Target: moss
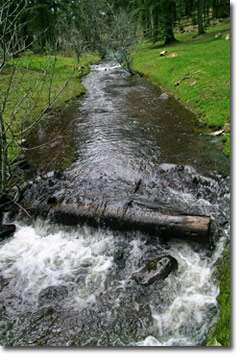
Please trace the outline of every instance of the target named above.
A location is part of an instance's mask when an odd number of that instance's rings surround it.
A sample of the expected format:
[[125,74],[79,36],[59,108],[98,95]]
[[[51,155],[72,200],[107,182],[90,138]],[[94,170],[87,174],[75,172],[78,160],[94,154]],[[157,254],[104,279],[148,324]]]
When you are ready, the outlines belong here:
[[227,132],[224,136],[224,153],[228,156],[232,155],[231,154],[231,139],[230,132]]
[[227,247],[224,252],[223,256],[219,262],[217,269],[217,275],[220,286],[220,292],[217,300],[218,300],[220,310],[218,320],[217,322],[210,331],[208,337],[207,346],[222,346],[227,347],[231,346],[231,256],[229,247]]
[[[209,28],[206,34],[196,37],[194,33],[189,33],[177,34],[177,42],[165,48],[160,48],[161,43],[157,46],[147,42],[139,44],[133,54],[133,69],[142,74],[153,83],[165,89],[171,93],[181,101],[190,109],[196,113],[201,123],[206,125],[211,128],[218,129],[224,127],[225,124],[229,122],[230,114],[230,42],[226,40],[226,36],[229,32],[230,28],[230,23],[225,23]],[[226,155],[230,153],[229,141],[226,141],[224,146]],[[167,50],[166,56],[160,56],[160,51]]]

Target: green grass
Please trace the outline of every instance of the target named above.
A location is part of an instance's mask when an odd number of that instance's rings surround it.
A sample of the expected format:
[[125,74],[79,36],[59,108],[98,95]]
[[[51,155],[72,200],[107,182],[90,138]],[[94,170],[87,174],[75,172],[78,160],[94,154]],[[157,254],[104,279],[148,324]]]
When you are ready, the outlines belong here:
[[218,297],[218,301],[220,309],[219,318],[217,322],[210,331],[209,333],[207,345],[210,346],[220,346],[229,347],[231,344],[231,264],[231,260],[230,248],[226,248],[223,256],[218,265],[217,271],[218,279],[220,286],[220,293]]
[[[16,138],[23,127],[28,126],[37,119],[42,112],[48,107],[49,102],[54,104],[48,110],[55,111],[62,108],[72,99],[85,93],[85,89],[80,80],[82,76],[88,73],[90,65],[99,61],[99,56],[96,54],[85,54],[81,57],[79,65],[73,57],[55,56],[45,56],[33,55],[27,52],[25,55],[9,62],[4,70],[0,75],[0,103],[2,103],[11,82],[11,85],[4,113],[4,118],[6,125],[11,124],[11,128],[8,132],[9,140],[14,132]],[[15,142],[9,148],[10,158],[15,157],[20,150]],[[51,96],[49,90],[51,86]]]
[[[134,70],[142,74],[153,83],[161,87],[175,96],[197,115],[200,121],[211,128],[216,129],[223,127],[230,122],[230,41],[225,39],[226,35],[229,34],[229,23],[222,23],[209,28],[206,34],[197,37],[195,33],[178,33],[176,37],[178,41],[170,46],[166,47],[160,47],[160,44],[154,44],[147,42],[139,44],[133,54],[133,62],[132,66]],[[225,143],[225,152],[229,154],[230,150],[229,136]],[[160,51],[167,50],[167,55],[160,57]],[[216,34],[222,34],[216,39]]]

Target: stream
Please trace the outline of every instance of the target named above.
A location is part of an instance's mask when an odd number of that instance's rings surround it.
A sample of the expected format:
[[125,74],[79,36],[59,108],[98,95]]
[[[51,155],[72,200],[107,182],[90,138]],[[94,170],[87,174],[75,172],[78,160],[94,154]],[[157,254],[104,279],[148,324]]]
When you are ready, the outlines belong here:
[[[219,310],[217,300],[219,290],[215,275],[216,264],[230,238],[230,197],[229,162],[222,153],[218,139],[207,136],[202,129],[197,127],[195,116],[173,98],[161,96],[161,91],[138,76],[131,76],[118,65],[111,63],[103,63],[92,67],[91,73],[83,79],[87,92],[85,97],[76,101],[46,127],[42,126],[32,137],[28,159],[38,174],[30,182],[25,194],[25,201],[36,206],[52,199],[65,204],[111,204],[121,207],[131,199],[134,212],[142,203],[152,206],[156,204],[169,211],[173,208],[184,214],[204,215],[211,216],[214,223],[210,246],[173,237],[170,241],[138,232],[120,232],[86,226],[69,226],[54,223],[48,219],[37,216],[30,221],[24,216],[18,216],[15,220],[17,230],[13,237],[0,244],[0,340],[2,345],[9,346],[200,346],[205,344],[209,329],[217,319]],[[162,255],[170,255],[178,261],[178,269],[172,272],[163,280],[144,286],[136,282],[133,276],[148,261]]]

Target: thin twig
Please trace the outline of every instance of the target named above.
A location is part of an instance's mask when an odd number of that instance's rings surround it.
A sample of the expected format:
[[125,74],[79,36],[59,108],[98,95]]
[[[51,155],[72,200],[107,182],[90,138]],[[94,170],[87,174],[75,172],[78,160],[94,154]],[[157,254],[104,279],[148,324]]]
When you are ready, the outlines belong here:
[[21,210],[25,212],[28,217],[31,218],[31,214],[22,206],[17,202],[14,200],[13,199],[13,203],[18,206]]

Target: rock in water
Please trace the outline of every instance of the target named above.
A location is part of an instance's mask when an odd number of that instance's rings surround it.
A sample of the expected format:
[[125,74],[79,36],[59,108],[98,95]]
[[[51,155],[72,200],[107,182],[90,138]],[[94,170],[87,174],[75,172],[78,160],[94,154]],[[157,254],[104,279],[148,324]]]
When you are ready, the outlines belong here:
[[4,276],[0,274],[0,293],[4,288],[4,287],[8,285],[9,281],[8,279],[4,278]]
[[65,299],[68,295],[68,290],[66,286],[62,285],[56,285],[56,286],[52,285],[40,291],[38,298],[39,305],[46,305],[53,304],[57,304],[61,301]]
[[177,270],[178,266],[177,260],[173,257],[169,255],[165,255],[149,260],[145,266],[137,272],[132,275],[133,279],[137,281],[139,284],[147,286],[159,280],[163,280],[173,271]]
[[16,229],[16,225],[12,224],[6,224],[4,225],[0,225],[0,241],[5,239],[6,238],[11,236],[15,233]]

